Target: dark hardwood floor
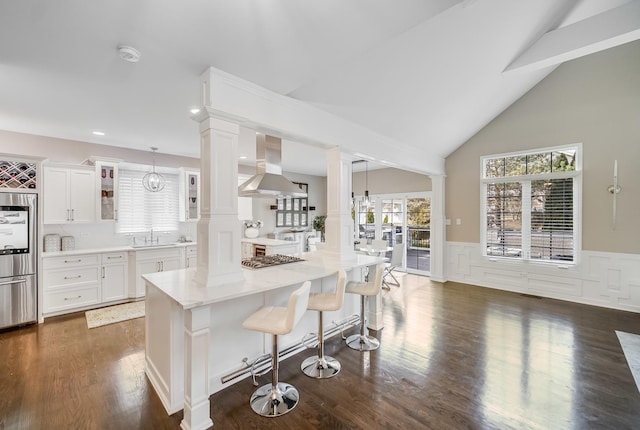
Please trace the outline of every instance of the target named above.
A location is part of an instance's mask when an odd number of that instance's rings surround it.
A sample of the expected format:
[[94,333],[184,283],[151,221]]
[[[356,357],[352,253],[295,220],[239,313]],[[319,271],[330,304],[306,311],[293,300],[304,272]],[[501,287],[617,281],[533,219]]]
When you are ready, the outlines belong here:
[[[281,363],[280,379],[296,386],[302,395],[299,406],[286,416],[269,419],[254,414],[247,403],[254,388],[248,378],[211,397],[214,428],[221,429],[640,429],[640,398],[614,330],[640,334],[640,315],[453,283],[433,284],[426,278],[406,274],[400,279],[403,286],[384,292],[384,329],[377,333],[382,348],[369,354],[350,350],[336,337],[327,340],[326,352],[342,362],[342,372],[330,380],[309,379],[299,371],[300,362],[314,351],[305,351]],[[139,319],[88,330],[83,313],[48,319],[44,324],[0,333],[0,429],[179,429],[182,412],[168,417],[144,373],[144,320]],[[259,382],[268,383],[267,375]]]

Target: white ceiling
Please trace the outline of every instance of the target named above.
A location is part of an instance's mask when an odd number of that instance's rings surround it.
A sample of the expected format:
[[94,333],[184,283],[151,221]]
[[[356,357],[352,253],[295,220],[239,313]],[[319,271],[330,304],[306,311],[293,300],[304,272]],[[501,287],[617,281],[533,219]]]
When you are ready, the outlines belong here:
[[[71,0],[0,0],[0,129],[140,149],[158,146],[160,152],[180,155],[199,156],[198,125],[190,119],[189,108],[201,104],[199,76],[209,65],[284,95],[302,100],[411,147],[427,148],[434,157],[446,157],[553,70],[554,66],[512,74],[503,71],[545,33],[625,4],[630,0],[401,0],[325,0],[318,2],[291,0],[240,1],[236,0],[115,0],[103,1]],[[319,174],[326,172],[320,148],[284,141],[283,146],[283,168],[288,171]],[[120,44],[132,45],[141,52],[140,63],[127,63],[119,59],[116,48]],[[243,145],[240,150],[250,164],[256,158],[253,145]],[[94,129],[106,132],[104,137],[91,135]],[[359,152],[367,153],[365,143]]]

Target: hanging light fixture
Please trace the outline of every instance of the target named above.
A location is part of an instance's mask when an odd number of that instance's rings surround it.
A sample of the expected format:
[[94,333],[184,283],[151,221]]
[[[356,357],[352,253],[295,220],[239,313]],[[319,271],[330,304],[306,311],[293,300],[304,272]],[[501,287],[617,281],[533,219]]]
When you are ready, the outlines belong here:
[[368,187],[368,161],[366,161],[365,168],[365,187],[364,200],[364,204],[368,207],[370,204],[369,194]]
[[157,151],[158,147],[150,147],[153,152],[153,164],[152,171],[146,174],[143,178],[142,182],[145,189],[151,192],[158,192],[162,190],[165,186],[165,180],[163,176],[155,171],[155,152]]

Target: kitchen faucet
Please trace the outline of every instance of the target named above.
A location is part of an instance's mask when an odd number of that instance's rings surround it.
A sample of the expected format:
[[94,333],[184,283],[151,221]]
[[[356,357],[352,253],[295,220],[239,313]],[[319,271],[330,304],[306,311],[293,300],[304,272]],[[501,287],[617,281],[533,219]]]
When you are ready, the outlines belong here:
[[[150,233],[150,244],[153,245],[154,241],[154,235],[153,228],[151,228]],[[156,243],[159,243],[159,238],[156,238]],[[145,239],[145,244],[146,242],[146,237]]]

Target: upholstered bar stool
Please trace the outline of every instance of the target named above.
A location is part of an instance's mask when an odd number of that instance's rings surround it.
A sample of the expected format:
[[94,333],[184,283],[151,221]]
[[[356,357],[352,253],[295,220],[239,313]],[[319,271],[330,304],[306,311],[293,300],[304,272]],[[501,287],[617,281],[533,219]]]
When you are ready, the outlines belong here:
[[299,393],[292,385],[278,381],[279,362],[278,351],[278,336],[290,333],[306,311],[308,304],[310,287],[311,283],[307,281],[291,294],[287,307],[264,306],[253,314],[243,322],[243,328],[273,334],[272,365],[272,382],[255,390],[250,399],[250,404],[254,412],[267,417],[274,417],[287,413],[297,405],[299,398]]
[[308,310],[317,310],[319,315],[318,336],[318,351],[317,356],[313,356],[305,359],[301,365],[301,369],[307,376],[320,379],[332,377],[340,371],[341,365],[335,358],[324,355],[323,311],[334,311],[342,308],[346,282],[346,272],[343,270],[339,270],[338,275],[335,292],[327,293],[311,293],[309,297]]
[[361,351],[368,351],[377,349],[379,346],[379,342],[375,337],[368,335],[366,327],[365,314],[365,297],[378,295],[381,289],[383,276],[384,264],[378,264],[376,268],[374,281],[362,282],[350,281],[346,286],[346,293],[359,294],[361,299],[360,333],[349,336],[346,340],[347,345],[351,348]]

